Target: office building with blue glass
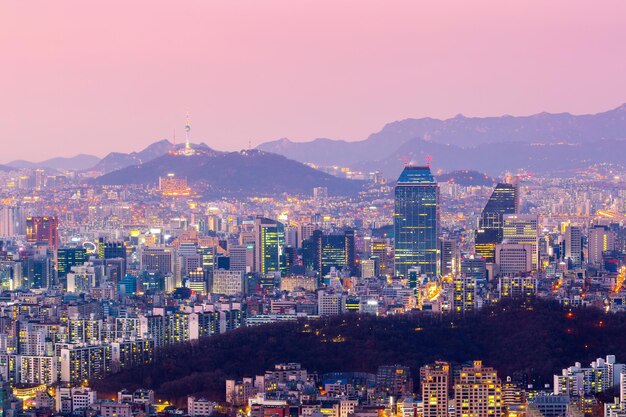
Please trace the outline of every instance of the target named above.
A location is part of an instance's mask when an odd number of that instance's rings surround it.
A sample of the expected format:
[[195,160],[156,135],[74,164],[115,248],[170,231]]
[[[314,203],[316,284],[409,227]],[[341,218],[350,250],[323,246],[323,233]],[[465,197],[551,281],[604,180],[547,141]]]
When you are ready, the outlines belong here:
[[440,223],[439,218],[439,189],[429,167],[406,166],[398,179],[395,190],[394,233],[395,245],[394,262],[396,275],[407,277],[409,269],[419,267],[422,274],[426,275],[430,279],[435,279],[439,275],[438,240]]

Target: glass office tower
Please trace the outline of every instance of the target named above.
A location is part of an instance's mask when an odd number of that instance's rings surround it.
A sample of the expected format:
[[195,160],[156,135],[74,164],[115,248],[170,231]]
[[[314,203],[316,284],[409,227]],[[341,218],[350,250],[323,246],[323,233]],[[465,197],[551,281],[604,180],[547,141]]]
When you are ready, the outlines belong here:
[[282,271],[280,261],[285,241],[285,236],[284,225],[278,221],[261,217],[258,217],[255,222],[256,234],[257,259],[258,263],[256,270],[262,274],[268,274]]
[[410,268],[419,267],[422,274],[426,274],[429,279],[435,279],[440,273],[438,262],[439,210],[439,188],[432,175],[429,167],[406,166],[398,179],[395,189],[394,235],[395,241],[395,275],[406,277]]
[[518,189],[517,184],[502,183],[498,183],[483,210],[479,222],[479,226],[475,236],[475,251],[478,256],[484,258],[487,262],[491,263],[495,262],[495,246],[503,241],[503,216],[506,214],[514,214],[518,212]]

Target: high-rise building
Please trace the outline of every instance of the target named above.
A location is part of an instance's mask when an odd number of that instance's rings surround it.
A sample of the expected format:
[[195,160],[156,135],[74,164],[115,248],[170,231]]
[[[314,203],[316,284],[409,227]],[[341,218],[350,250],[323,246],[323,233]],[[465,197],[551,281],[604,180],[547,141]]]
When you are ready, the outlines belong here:
[[70,384],[74,386],[78,386],[91,379],[101,379],[111,374],[111,346],[106,344],[93,346],[71,345],[66,348],[62,348],[60,353],[61,357],[61,368],[60,373],[61,381]]
[[71,247],[67,248],[59,248],[57,258],[57,263],[58,277],[65,277],[68,272],[70,272],[71,267],[84,264],[87,260],[87,253],[85,248],[79,247]]
[[254,245],[229,245],[230,270],[233,271],[240,271],[246,273],[251,272],[253,267],[254,255]]
[[25,232],[21,208],[17,206],[10,206],[7,205],[0,207],[0,237],[12,237],[18,235],[23,235]]
[[420,267],[421,271],[431,279],[435,279],[440,272],[438,255],[439,219],[439,188],[431,172],[429,167],[406,166],[398,179],[395,190],[394,232],[395,244],[394,263],[395,274],[399,276],[406,276],[410,267]]
[[285,240],[284,225],[277,221],[262,217],[258,217],[255,221],[255,228],[256,238],[255,245],[257,253],[256,259],[257,263],[256,267],[256,271],[263,274],[277,273],[281,271],[280,261]]
[[301,246],[303,241],[309,239],[312,235],[314,230],[318,227],[314,224],[309,223],[307,224],[302,224],[300,227],[300,232],[298,237],[299,239],[300,246]]
[[393,275],[393,264],[392,247],[388,240],[383,238],[372,238],[370,242],[370,256],[378,259],[379,265],[380,274],[387,275]]
[[496,255],[495,262],[498,267],[498,273],[501,275],[505,275],[509,276],[532,271],[532,259],[534,249],[532,245],[524,244],[517,244],[505,243],[496,245]]
[[468,416],[477,417],[499,417],[503,415],[502,392],[501,382],[498,378],[497,373],[493,368],[483,367],[481,361],[474,361],[473,366],[462,368],[458,378],[455,382],[454,389],[455,417],[464,417]]
[[566,228],[565,239],[565,258],[571,263],[571,267],[575,269],[582,267],[582,230],[580,226],[570,225]]
[[353,230],[347,230],[342,233],[326,234],[319,230],[315,230],[309,240],[302,245],[306,248],[303,255],[305,265],[311,266],[323,276],[329,273],[331,268],[340,269],[347,267],[351,270],[356,269],[355,256],[355,243]]
[[367,278],[376,277],[380,275],[379,260],[375,257],[370,258],[362,260],[360,264],[361,268],[361,278]]
[[108,241],[104,238],[99,238],[98,243],[98,256],[100,259],[121,258],[126,258],[126,246],[124,242],[120,241]]
[[591,362],[589,367],[584,367],[578,362],[571,366],[562,370],[561,374],[556,374],[552,377],[554,381],[553,388],[554,395],[582,396],[597,394],[619,386],[620,382],[620,377],[626,368],[624,364],[617,363],[615,355],[609,355],[604,358],[597,358],[595,361]]
[[226,270],[222,269],[218,269],[213,272],[213,284],[211,292],[217,294],[232,295],[244,293],[244,288],[243,281],[244,275],[243,271]]
[[473,276],[468,276],[458,275],[453,278],[453,297],[452,308],[454,313],[459,314],[466,314],[474,311],[476,302],[476,278]]
[[603,252],[611,251],[615,250],[616,235],[614,231],[610,230],[608,226],[601,225],[597,225],[589,229],[588,240],[588,263],[597,266],[602,265],[603,261]]
[[175,249],[171,247],[161,246],[154,246],[152,247],[144,247],[141,251],[141,268],[144,270],[153,271],[157,271],[164,275],[170,274],[174,271]]
[[539,265],[538,264],[539,255],[538,255],[539,225],[538,216],[528,214],[524,215],[516,214],[505,214],[503,218],[504,219],[503,230],[503,243],[532,245],[532,269],[537,270]]
[[42,216],[38,217],[26,217],[26,239],[28,243],[46,243],[55,250],[57,250],[59,246],[59,238],[58,229],[59,221],[57,216]]
[[464,257],[461,261],[460,273],[464,276],[470,276],[476,278],[474,279],[483,280],[487,278],[486,262],[484,258],[472,256],[468,257]]
[[337,292],[321,290],[317,292],[318,304],[318,313],[320,316],[337,315],[345,312],[346,304],[346,298],[341,292]]
[[420,380],[423,403],[423,417],[439,417],[448,415],[449,387],[450,367],[448,363],[444,362],[438,362],[420,368]]
[[67,274],[67,284],[66,288],[68,292],[80,294],[83,293],[88,293],[90,289],[96,287],[96,275],[95,268],[87,262],[86,264],[73,266]]
[[458,250],[456,241],[452,239],[445,239],[441,238],[439,242],[440,247],[439,251],[441,260],[440,262],[442,275],[452,275],[458,272],[460,268],[459,261]]
[[478,256],[485,258],[486,262],[493,263],[495,260],[495,245],[502,242],[503,236],[503,216],[506,214],[513,214],[518,213],[519,197],[519,193],[517,183],[513,184],[507,183],[498,183],[493,191],[482,212],[479,221],[479,226],[475,236],[475,250]]
[[52,259],[48,256],[33,256],[28,258],[23,262],[22,285],[25,288],[30,288],[43,289],[51,287],[55,282],[55,278]]

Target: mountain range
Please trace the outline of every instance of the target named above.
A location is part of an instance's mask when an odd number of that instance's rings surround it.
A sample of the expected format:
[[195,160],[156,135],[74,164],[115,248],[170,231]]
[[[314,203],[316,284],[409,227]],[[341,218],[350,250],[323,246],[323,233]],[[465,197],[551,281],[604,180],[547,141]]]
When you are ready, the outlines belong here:
[[396,177],[402,169],[403,162],[423,163],[430,155],[433,168],[448,171],[466,169],[478,170],[491,175],[499,175],[506,170],[515,171],[519,169],[545,172],[589,165],[601,162],[623,163],[626,156],[626,103],[612,110],[592,115],[574,115],[567,113],[550,114],[545,112],[529,116],[467,117],[460,115],[453,118],[442,120],[430,118],[407,119],[390,123],[364,140],[352,142],[322,138],[306,142],[295,142],[285,138],[261,144],[257,148],[264,151],[280,154],[295,160],[322,165],[337,165],[365,171],[379,170],[389,177]]
[[207,197],[237,196],[269,196],[287,192],[293,194],[311,194],[313,187],[326,186],[330,195],[347,195],[356,193],[362,188],[363,182],[335,177],[283,156],[252,149],[238,152],[219,152],[200,145],[195,154],[190,156],[168,153],[144,163],[131,166],[105,174],[92,181],[97,185],[157,184],[159,178],[171,173],[178,177],[185,177],[194,190]]
[[122,169],[128,167],[148,162],[158,157],[162,156],[172,149],[174,145],[168,139],[163,139],[150,145],[141,151],[128,153],[115,152],[111,152],[96,164],[91,167],[92,170],[100,172],[107,173]]
[[9,162],[4,166],[14,169],[22,169],[27,168],[32,169],[37,168],[57,170],[71,170],[78,171],[88,169],[92,167],[101,160],[96,156],[84,154],[80,154],[73,157],[57,157],[38,162],[33,162],[22,160],[17,160]]
[[[541,113],[529,116],[467,117],[461,115],[443,120],[431,118],[407,119],[387,124],[379,131],[360,141],[349,141],[321,138],[306,142],[295,142],[285,138],[258,145],[259,153],[243,152],[218,152],[203,143],[191,146],[203,155],[224,163],[223,168],[233,175],[247,166],[242,158],[269,161],[273,154],[287,157],[271,161],[279,165],[254,166],[263,176],[269,167],[292,178],[299,178],[282,168],[289,166],[305,178],[312,178],[313,174],[298,165],[293,165],[295,161],[325,166],[339,166],[365,172],[380,171],[388,178],[396,178],[405,163],[424,164],[428,159],[436,172],[467,171],[478,171],[491,176],[500,176],[504,171],[557,172],[571,172],[599,163],[625,164],[626,158],[626,104],[612,110],[591,115],[582,115]],[[101,181],[121,181],[121,173],[107,176],[121,170],[125,173],[147,173],[138,177],[153,181],[168,168],[164,164],[172,158],[165,158],[154,164],[149,163],[168,155],[169,150],[182,147],[164,139],[151,144],[141,151],[128,153],[112,152],[103,158],[83,154],[68,158],[54,158],[36,163],[20,160],[5,164],[0,170],[27,168],[45,168],[55,170],[92,171],[105,174]],[[204,180],[190,171],[188,177],[192,180]],[[326,183],[327,179],[317,178],[310,183]],[[266,179],[279,180],[278,176],[269,173]],[[224,184],[236,185],[224,177]],[[210,167],[202,165],[204,175]],[[190,168],[174,166],[172,170],[183,169]],[[288,181],[282,179],[280,183],[287,186]],[[213,184],[212,188],[220,188],[220,184]],[[336,191],[343,186],[332,187]]]

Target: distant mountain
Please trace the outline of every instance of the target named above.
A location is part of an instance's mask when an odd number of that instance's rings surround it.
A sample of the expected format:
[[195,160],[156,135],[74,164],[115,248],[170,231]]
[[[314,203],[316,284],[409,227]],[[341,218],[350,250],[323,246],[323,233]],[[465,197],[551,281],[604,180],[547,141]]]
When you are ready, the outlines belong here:
[[[163,139],[152,144],[141,151],[129,153],[111,152],[96,165],[91,167],[92,170],[104,173],[108,173],[128,167],[148,162],[164,155],[174,149],[180,149],[186,145],[180,143],[175,145],[167,139]],[[216,152],[203,143],[190,145],[193,149],[200,150],[207,152]]]
[[285,192],[297,194],[311,194],[313,187],[327,186],[330,195],[345,195],[357,193],[362,188],[362,182],[337,178],[282,156],[257,150],[249,150],[238,152],[218,152],[208,148],[190,156],[167,154],[144,163],[108,173],[95,179],[94,183],[102,185],[156,184],[160,176],[172,173],[179,177],[185,177],[195,190],[206,196],[262,196],[275,195]]
[[99,162],[100,158],[92,155],[80,154],[73,157],[57,157],[39,162],[33,162],[22,160],[18,160],[10,162],[6,165],[12,168],[19,169],[28,168],[32,169],[37,168],[46,168],[56,170],[71,170],[75,171],[79,170],[83,170],[91,167]]
[[164,155],[173,148],[173,144],[168,139],[164,139],[150,145],[141,151],[129,153],[113,152],[110,153],[97,163],[89,167],[90,169],[104,173],[108,173],[128,167],[144,163]]
[[393,178],[399,175],[403,167],[403,161],[422,163],[428,157],[432,157],[431,165],[435,171],[441,170],[447,172],[462,169],[476,170],[492,176],[499,176],[506,171],[516,172],[519,168],[530,172],[547,173],[559,171],[568,171],[573,172],[601,162],[622,164],[626,157],[626,140],[601,140],[576,144],[568,143],[533,144],[516,142],[483,144],[478,146],[465,148],[451,145],[443,145],[418,139],[413,139],[404,144],[390,156],[382,160],[356,164],[353,168],[361,170],[378,170]]
[[495,179],[477,171],[471,170],[462,170],[441,174],[436,177],[436,182],[448,182],[464,186],[492,186],[496,181]]
[[[607,156],[604,152],[612,146],[622,146],[626,137],[626,104],[615,109],[593,115],[582,115],[541,113],[529,116],[471,117],[458,116],[444,120],[430,118],[408,119],[387,124],[382,130],[361,141],[347,142],[342,140],[318,139],[307,142],[294,142],[285,138],[259,145],[258,149],[283,155],[301,162],[310,162],[320,165],[339,165],[364,170],[381,169],[387,176],[395,176],[402,168],[402,162],[408,162],[416,156],[422,164],[428,154],[433,156],[433,165],[445,170],[476,169],[483,171],[490,167],[489,174],[498,174],[504,169],[514,170],[523,169],[546,171],[567,162],[557,155],[558,151],[573,146],[579,147],[572,153],[576,161],[587,164],[604,161]],[[595,149],[599,142],[603,151],[599,156]],[[577,151],[591,150],[592,156],[583,154]],[[517,155],[506,155],[514,150]],[[548,150],[549,155],[544,155],[543,150]]]
[[5,172],[9,172],[13,170],[14,170],[14,168],[4,165],[0,165],[0,171]]

